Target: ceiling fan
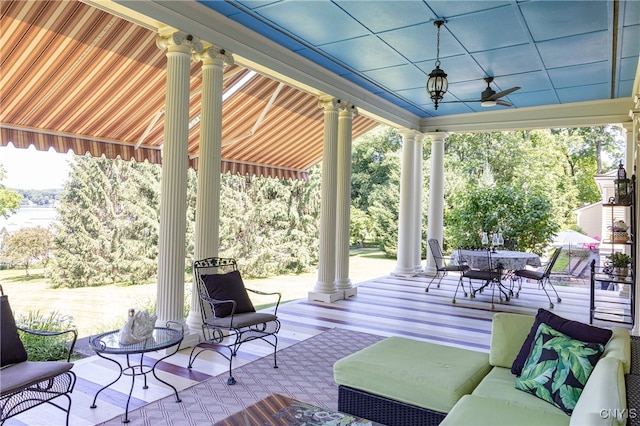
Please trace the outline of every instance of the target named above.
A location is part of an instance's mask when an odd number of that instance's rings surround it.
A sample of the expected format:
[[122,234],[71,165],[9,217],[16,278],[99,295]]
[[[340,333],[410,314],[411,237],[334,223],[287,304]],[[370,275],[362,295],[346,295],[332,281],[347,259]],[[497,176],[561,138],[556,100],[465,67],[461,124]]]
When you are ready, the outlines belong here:
[[500,99],[501,98],[520,89],[522,87],[517,86],[497,93],[492,89],[490,85],[493,81],[494,77],[485,77],[484,80],[487,84],[487,88],[481,93],[480,99],[473,100],[459,101],[445,101],[450,103],[457,102],[481,102],[481,107],[492,107],[496,105],[500,105],[508,107],[513,106],[510,102]]

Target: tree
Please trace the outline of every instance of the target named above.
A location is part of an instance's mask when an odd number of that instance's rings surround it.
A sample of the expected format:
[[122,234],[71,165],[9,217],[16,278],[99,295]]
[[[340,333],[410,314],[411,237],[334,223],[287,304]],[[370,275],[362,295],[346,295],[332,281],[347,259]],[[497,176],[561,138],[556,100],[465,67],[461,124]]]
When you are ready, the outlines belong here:
[[481,232],[502,232],[505,239],[513,249],[523,251],[531,251],[540,255],[546,246],[550,243],[552,235],[558,231],[559,227],[553,218],[551,201],[540,191],[535,189],[523,190],[505,185],[475,188],[465,192],[458,194],[454,207],[447,211],[446,240],[454,247],[468,246],[481,247]]
[[356,224],[371,223],[369,230],[379,247],[389,256],[393,256],[397,254],[400,181],[400,175],[402,139],[396,129],[382,126],[354,141],[352,157],[352,206],[358,209],[361,213],[352,215],[352,229]]
[[[0,183],[0,217],[1,216],[7,217],[14,213],[19,207],[19,203],[22,198],[17,192],[7,189],[4,185]],[[2,182],[6,177],[6,171],[0,163],[0,182]]]
[[65,187],[58,210],[60,220],[56,228],[52,282],[57,286],[79,287],[117,283],[134,284],[146,282],[156,273],[157,264],[158,214],[160,169],[157,165],[99,158],[75,156],[71,166],[70,178]]
[[314,166],[309,171],[309,182],[252,176],[222,175],[222,182],[220,228],[220,255],[237,258],[244,275],[261,277],[290,272],[299,273],[308,271],[318,258],[319,232],[318,228],[320,209],[320,166]]
[[53,233],[48,229],[40,226],[32,227],[22,228],[10,234],[5,240],[3,257],[13,263],[21,265],[25,267],[26,276],[29,276],[29,267],[38,262],[47,260],[52,247]]

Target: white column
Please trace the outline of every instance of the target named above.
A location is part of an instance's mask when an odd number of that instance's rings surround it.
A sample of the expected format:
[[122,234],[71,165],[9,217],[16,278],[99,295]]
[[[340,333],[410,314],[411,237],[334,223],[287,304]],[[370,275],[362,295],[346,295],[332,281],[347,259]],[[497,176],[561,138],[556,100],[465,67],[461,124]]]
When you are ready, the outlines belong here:
[[414,171],[415,180],[414,185],[414,196],[415,202],[414,209],[414,220],[413,233],[416,246],[414,250],[414,271],[419,274],[423,271],[421,255],[422,253],[422,217],[423,209],[422,205],[423,201],[423,175],[422,171],[423,161],[423,142],[424,138],[422,135],[418,135],[415,140],[414,149],[415,170]]
[[159,237],[158,247],[157,324],[164,325],[168,320],[184,324],[184,301],[186,202],[188,155],[188,145],[190,66],[192,48],[202,51],[202,45],[191,36],[177,32],[166,38],[159,38],[157,42],[158,48],[167,49],[167,84],[164,131],[161,189]]
[[352,127],[353,115],[358,113],[355,106],[344,102],[339,112],[338,127],[337,183],[337,206],[336,229],[336,279],[335,283],[337,290],[344,292],[344,298],[352,297],[357,294],[357,289],[353,287],[349,275],[349,262],[350,218],[351,196],[352,146]]
[[414,260],[415,240],[414,236],[415,196],[414,188],[415,184],[415,167],[416,163],[414,159],[415,151],[414,144],[417,132],[413,130],[404,129],[399,132],[403,138],[400,192],[398,238],[397,263],[392,275],[409,277],[415,276],[414,265]]
[[[438,240],[441,246],[443,246],[444,195],[444,141],[448,133],[444,132],[435,132],[425,134],[431,137],[431,162],[430,191],[428,207],[428,239],[434,238]],[[427,247],[427,257],[425,273],[432,275],[436,273],[436,269],[432,254]]]
[[320,224],[318,279],[313,291],[308,293],[308,299],[330,303],[341,299],[344,295],[336,289],[334,280],[336,275],[335,261],[336,257],[335,251],[336,243],[336,214],[337,192],[336,178],[337,170],[338,110],[339,100],[329,96],[320,97],[319,105],[324,109],[324,137],[322,169],[321,209]]
[[[202,54],[195,55],[196,60],[202,60],[202,96],[198,166],[197,176],[198,180],[196,207],[194,253],[194,260],[217,256],[219,245],[220,192],[221,180],[222,109],[223,81],[223,73],[224,63],[233,64],[233,59],[231,55],[215,47],[210,47]],[[194,278],[192,282],[191,307],[186,323],[193,332],[201,333],[202,318],[197,286]]]
[[[632,119],[631,133],[627,127],[627,170],[629,175],[633,174],[637,175],[640,158],[638,151],[640,143],[640,93],[635,96],[635,109],[632,109],[629,114]],[[638,236],[635,234],[635,253],[631,253],[634,260],[635,289],[633,301],[635,310],[634,314],[634,325],[631,333],[636,336],[640,336],[640,306],[638,280],[640,275],[638,269],[640,262],[637,260],[640,255],[640,244],[638,244]],[[636,201],[635,206],[634,217],[636,229],[639,223],[640,215],[638,207],[638,201],[640,192],[637,187],[634,188]]]

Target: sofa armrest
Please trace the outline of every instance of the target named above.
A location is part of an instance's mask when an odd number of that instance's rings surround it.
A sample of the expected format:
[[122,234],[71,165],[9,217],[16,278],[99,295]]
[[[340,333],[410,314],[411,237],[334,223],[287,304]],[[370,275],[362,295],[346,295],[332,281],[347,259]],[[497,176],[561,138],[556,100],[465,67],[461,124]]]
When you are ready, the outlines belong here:
[[510,369],[523,344],[533,325],[535,318],[534,316],[509,313],[497,313],[493,316],[489,362],[491,366],[496,366]]
[[571,416],[570,425],[626,425],[627,410],[625,381],[624,376],[624,365],[620,360],[614,357],[603,357],[598,361],[587,382]]

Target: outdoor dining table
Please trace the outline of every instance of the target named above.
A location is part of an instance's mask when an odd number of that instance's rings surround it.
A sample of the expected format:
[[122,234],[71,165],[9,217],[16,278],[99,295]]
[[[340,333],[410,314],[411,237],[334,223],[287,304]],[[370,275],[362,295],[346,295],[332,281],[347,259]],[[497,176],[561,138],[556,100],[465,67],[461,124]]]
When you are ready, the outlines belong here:
[[[541,261],[539,256],[533,253],[507,250],[497,250],[491,253],[492,266],[494,270],[498,264],[502,265],[502,269],[506,271],[513,271],[526,268],[526,266],[538,267],[541,266]],[[487,250],[460,250],[458,256],[467,262],[471,268],[483,270],[491,269],[488,263]]]
[[[531,253],[507,250],[497,250],[491,252],[491,265],[489,265],[489,257],[486,249],[481,250],[460,250],[455,253],[458,258],[458,262],[465,261],[472,270],[494,270],[498,269],[502,272],[497,276],[490,280],[486,280],[482,286],[471,290],[471,297],[475,297],[477,292],[481,292],[486,288],[490,286],[499,293],[500,301],[506,300],[508,302],[513,294],[513,282],[514,272],[520,269],[524,269],[528,266],[537,267],[541,266],[541,261],[538,255]],[[502,282],[508,279],[512,284],[508,287]],[[494,306],[493,291],[492,293],[491,304],[492,310]]]

